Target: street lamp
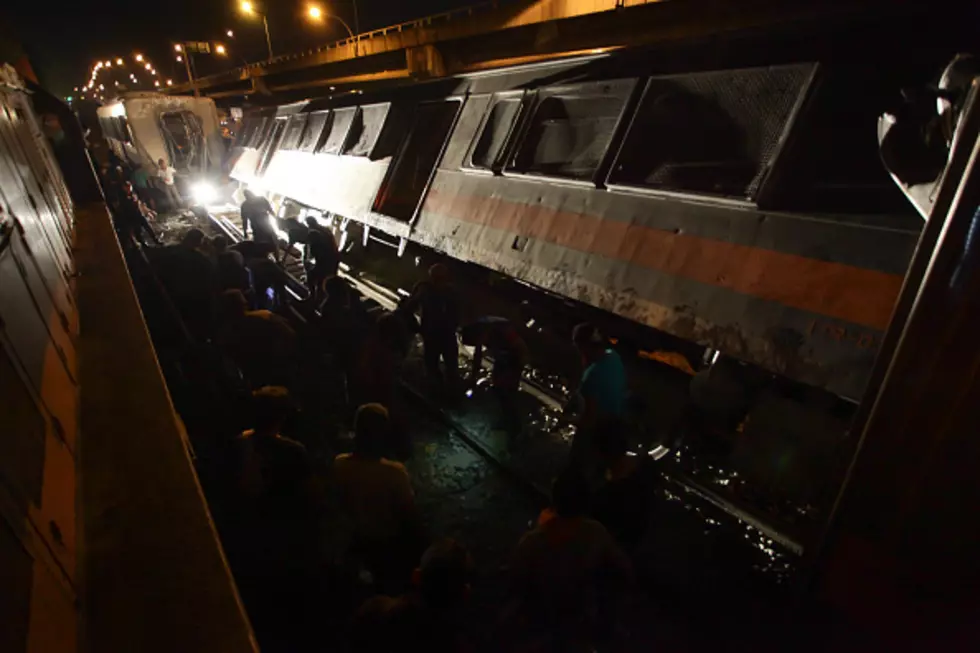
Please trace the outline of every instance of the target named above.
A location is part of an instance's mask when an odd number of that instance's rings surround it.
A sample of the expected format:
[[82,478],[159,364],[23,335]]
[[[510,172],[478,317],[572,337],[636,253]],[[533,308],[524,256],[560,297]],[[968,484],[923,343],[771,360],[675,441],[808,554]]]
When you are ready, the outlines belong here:
[[269,60],[273,58],[273,52],[267,19],[266,15],[257,11],[252,3],[247,0],[241,0],[239,7],[243,14],[251,16],[259,16],[262,18],[267,44]]
[[350,40],[354,42],[355,48],[355,56],[358,56],[358,41],[350,27],[342,18],[334,14],[326,14],[319,5],[310,3],[307,8],[307,15],[313,22],[323,22],[324,19],[329,18],[339,21],[348,32]]
[[215,54],[223,56],[227,54],[227,51],[224,45],[220,44],[216,44],[215,49]]

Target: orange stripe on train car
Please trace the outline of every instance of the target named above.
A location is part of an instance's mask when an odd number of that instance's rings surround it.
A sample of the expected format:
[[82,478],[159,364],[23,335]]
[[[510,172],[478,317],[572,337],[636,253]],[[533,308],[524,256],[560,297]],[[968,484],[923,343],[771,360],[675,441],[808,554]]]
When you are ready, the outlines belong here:
[[884,331],[888,323],[903,280],[902,276],[760,248],[715,240],[600,218],[592,215],[562,211],[551,207],[514,202],[494,197],[482,197],[442,192],[431,188],[424,208],[453,218],[531,237],[583,252],[595,254],[815,313]]

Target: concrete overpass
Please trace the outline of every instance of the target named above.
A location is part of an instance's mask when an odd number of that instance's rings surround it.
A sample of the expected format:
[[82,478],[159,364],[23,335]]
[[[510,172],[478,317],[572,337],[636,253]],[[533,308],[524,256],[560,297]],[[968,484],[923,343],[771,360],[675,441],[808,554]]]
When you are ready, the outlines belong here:
[[884,4],[870,0],[806,0],[790,3],[778,0],[514,0],[497,0],[368,32],[302,52],[281,56],[168,88],[170,94],[201,93],[216,99],[249,96],[251,101],[259,104],[294,95],[301,97],[404,79],[423,79],[477,71],[488,68],[540,61],[559,56],[713,35],[735,30],[764,29],[791,22],[831,20]]

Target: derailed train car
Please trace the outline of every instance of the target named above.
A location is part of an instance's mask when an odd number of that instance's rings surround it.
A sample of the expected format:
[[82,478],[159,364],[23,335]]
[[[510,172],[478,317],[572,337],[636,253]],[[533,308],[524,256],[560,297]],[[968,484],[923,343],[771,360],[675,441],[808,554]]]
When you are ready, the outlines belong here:
[[99,124],[107,141],[117,156],[134,164],[139,164],[152,170],[161,158],[168,160],[180,174],[201,174],[220,171],[224,160],[225,151],[215,104],[212,99],[187,96],[168,96],[158,93],[127,93],[98,109]]
[[[793,439],[824,428],[810,417],[838,400],[850,405],[862,396],[882,334],[887,326],[923,223],[890,181],[879,160],[875,132],[878,116],[898,98],[898,89],[927,81],[951,53],[896,57],[905,36],[861,27],[835,32],[833,43],[812,34],[734,35],[700,43],[624,51],[493,70],[374,91],[347,89],[331,98],[258,111],[247,117],[232,175],[238,181],[299,204],[487,268],[650,329],[714,350],[711,358],[728,359],[837,399],[815,401],[823,408],[784,412],[779,425]],[[834,434],[818,447],[833,449],[848,428],[835,407]],[[749,457],[778,459],[777,448]]]
[[695,341],[790,378],[851,398],[859,397],[922,224],[895,196],[875,154],[874,119],[882,109],[882,88],[859,88],[865,81],[823,69],[818,61],[657,74],[648,56],[625,54],[489,72],[366,96],[354,91],[335,101],[315,101],[250,116],[232,177],[309,206],[375,227],[672,334]]

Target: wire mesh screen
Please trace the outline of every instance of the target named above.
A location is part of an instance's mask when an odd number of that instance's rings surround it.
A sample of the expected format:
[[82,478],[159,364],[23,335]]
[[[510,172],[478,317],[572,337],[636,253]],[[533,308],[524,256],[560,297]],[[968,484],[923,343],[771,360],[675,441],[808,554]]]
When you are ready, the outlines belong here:
[[811,79],[815,64],[808,63],[774,67],[721,71],[653,78],[649,81],[610,178],[611,183],[656,189],[754,199],[776,152],[793,110]]
[[308,119],[308,114],[298,114],[293,116],[288,120],[280,146],[281,150],[295,150],[298,146]]

